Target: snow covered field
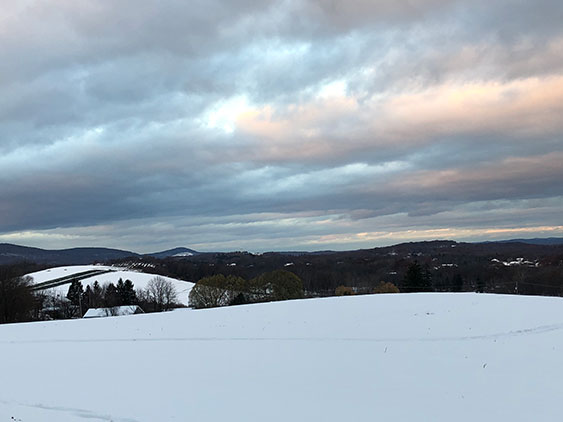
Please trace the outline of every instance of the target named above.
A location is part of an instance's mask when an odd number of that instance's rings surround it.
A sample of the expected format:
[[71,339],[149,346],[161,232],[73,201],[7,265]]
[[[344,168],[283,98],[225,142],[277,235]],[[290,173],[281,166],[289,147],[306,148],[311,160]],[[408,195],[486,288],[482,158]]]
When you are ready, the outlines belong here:
[[187,309],[166,313],[86,320],[75,320],[0,326],[0,421],[78,421],[283,421],[526,421],[561,421],[561,398],[563,394],[563,300],[558,298],[465,294],[399,294],[333,298],[272,303],[195,311]]
[[[112,272],[96,275],[80,281],[85,286],[92,286],[96,280],[101,286],[110,282],[116,284],[120,277],[124,280],[129,279],[133,282],[135,289],[144,289],[150,280],[157,275],[128,270],[124,268],[98,265],[84,265],[80,266],[69,266],[52,268],[27,275],[33,278],[33,283],[36,284],[79,273],[91,270],[112,270]],[[189,292],[194,285],[194,283],[183,281],[168,277],[161,277],[173,283],[180,303],[188,306],[188,298]],[[70,284],[70,280],[69,283],[50,289],[50,291],[66,296]]]

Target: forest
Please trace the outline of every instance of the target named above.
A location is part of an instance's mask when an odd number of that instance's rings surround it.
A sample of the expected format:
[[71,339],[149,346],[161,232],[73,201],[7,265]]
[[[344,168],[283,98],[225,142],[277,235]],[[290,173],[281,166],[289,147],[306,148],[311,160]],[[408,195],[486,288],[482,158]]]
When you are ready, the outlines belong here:
[[114,264],[126,265],[135,268],[146,268],[158,274],[195,282],[203,278],[219,274],[236,276],[248,280],[270,271],[285,269],[297,275],[303,282],[306,297],[333,296],[339,286],[349,287],[357,294],[371,293],[383,283],[393,283],[404,293],[418,288],[411,285],[407,275],[410,267],[416,263],[426,281],[427,290],[439,292],[474,291],[498,293],[555,296],[563,295],[563,245],[536,245],[521,243],[460,243],[452,241],[432,241],[407,243],[387,247],[353,251],[337,252],[330,251],[310,253],[300,252],[276,252],[257,254],[241,251],[237,252],[200,254],[188,257],[170,257],[162,259],[148,257],[114,260]]

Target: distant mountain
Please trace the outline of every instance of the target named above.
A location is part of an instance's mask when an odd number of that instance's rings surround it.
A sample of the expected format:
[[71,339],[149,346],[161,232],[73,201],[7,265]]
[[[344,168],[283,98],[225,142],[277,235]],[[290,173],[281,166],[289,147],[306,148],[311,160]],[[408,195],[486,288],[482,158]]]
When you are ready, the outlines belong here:
[[59,265],[80,265],[89,264],[134,256],[137,257],[141,255],[133,252],[115,249],[103,248],[77,248],[58,250],[49,250],[3,243],[0,246],[0,264],[8,264],[26,261],[40,264]]
[[489,243],[521,243],[535,245],[563,245],[563,238],[549,237],[551,238],[543,238],[521,239],[512,239],[493,242],[486,242]]
[[188,257],[193,256],[201,254],[194,250],[188,248],[182,247],[178,247],[176,248],[164,251],[146,254],[148,256],[161,259],[165,258],[174,257]]
[[[104,262],[132,257],[137,258],[148,256],[160,259],[171,258],[194,258],[198,260],[230,259],[241,254],[236,252],[228,253],[202,253],[189,248],[181,247],[153,253],[143,254],[117,249],[86,247],[58,250],[48,250],[11,244],[0,243],[0,265],[26,261],[34,263],[54,266],[61,265],[85,265],[100,262]],[[306,252],[302,251],[268,252],[261,254],[265,258],[289,256],[298,257],[333,256],[361,256],[372,253],[381,254],[390,254],[406,256],[410,254],[430,254],[447,249],[456,249],[458,253],[464,253],[468,255],[494,253],[517,253],[521,254],[531,248],[535,251],[540,251],[536,248],[563,247],[563,238],[535,238],[533,239],[513,239],[500,241],[471,243],[460,243],[453,241],[428,241],[404,243],[391,246],[375,248],[370,250],[342,251],[324,251]]]

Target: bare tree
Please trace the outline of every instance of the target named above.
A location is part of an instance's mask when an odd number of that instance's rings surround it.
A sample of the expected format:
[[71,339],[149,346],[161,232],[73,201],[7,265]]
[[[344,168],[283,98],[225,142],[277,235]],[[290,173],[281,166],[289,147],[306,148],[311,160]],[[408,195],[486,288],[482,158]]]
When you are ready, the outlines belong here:
[[246,281],[242,278],[230,275],[226,277],[222,274],[218,274],[213,276],[202,278],[191,290],[189,296],[189,303],[191,307],[198,308],[208,308],[232,305],[236,297],[242,298],[242,302],[245,302],[244,295],[248,289]]
[[224,288],[215,286],[206,285],[203,283],[197,283],[191,290],[189,296],[189,303],[191,307],[198,308],[207,308],[225,306],[229,305],[234,297],[233,292]]
[[144,295],[149,302],[153,304],[155,311],[166,311],[171,309],[177,302],[177,294],[173,283],[159,276],[156,276],[149,281],[146,288],[146,295]]
[[66,298],[66,295],[62,294],[54,289],[42,291],[41,296],[42,300],[41,319],[68,319],[76,316],[76,308],[69,299]]

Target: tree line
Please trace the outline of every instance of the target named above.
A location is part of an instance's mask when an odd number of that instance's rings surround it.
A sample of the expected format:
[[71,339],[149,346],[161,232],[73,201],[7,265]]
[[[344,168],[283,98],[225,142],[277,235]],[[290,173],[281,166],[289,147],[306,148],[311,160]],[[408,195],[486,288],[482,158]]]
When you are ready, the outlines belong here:
[[142,308],[144,312],[158,312],[167,311],[175,307],[179,307],[178,299],[175,287],[171,282],[159,276],[154,276],[147,284],[146,288],[136,290],[133,282],[129,279],[123,280],[121,277],[116,284],[109,282],[101,286],[96,280],[91,287],[88,284],[85,289],[81,282],[77,280],[72,281],[69,287],[66,297],[74,311],[74,315],[78,315],[83,316],[86,311],[90,308],[113,308],[121,306],[138,305]]
[[253,303],[294,299],[299,299],[304,297],[303,281],[292,272],[281,270],[271,271],[249,280],[237,276],[218,274],[202,278],[196,284],[189,293],[189,306],[196,308],[205,308]]
[[116,283],[108,283],[101,285],[96,281],[91,285],[84,287],[80,281],[74,280],[70,284],[66,295],[58,293],[54,290],[32,292],[32,279],[23,275],[38,270],[37,266],[28,264],[14,264],[10,265],[0,265],[0,324],[6,323],[25,322],[52,319],[64,319],[80,317],[90,308],[113,308],[124,305],[138,305],[146,312],[157,312],[166,311],[180,306],[174,284],[160,276],[155,276],[149,281],[144,289],[135,289],[134,283],[128,279],[124,280],[120,278]]
[[[477,291],[496,293],[511,293],[558,296],[563,294],[563,246],[542,246],[517,243],[512,244],[498,243],[474,244],[443,241],[405,243],[387,247],[353,251],[312,253],[275,253],[253,254],[246,252],[210,253],[189,257],[160,259],[147,257],[117,261],[133,265],[150,266],[151,272],[184,280],[192,281],[219,274],[230,275],[252,280],[261,274],[279,269],[288,269],[302,279],[306,296],[332,296],[338,286],[349,286],[359,293],[372,293],[381,283],[392,283],[403,292],[409,292],[411,287],[406,276],[410,266],[416,261],[431,281],[431,289],[438,292]],[[525,265],[507,266],[492,260],[509,261],[521,257],[538,264],[530,266]]]
[[[440,241],[397,245],[392,247],[369,250],[315,254],[267,253],[260,256],[243,252],[200,255],[188,258],[173,258],[161,259],[144,257],[136,261],[129,259],[126,263],[132,265],[139,264],[141,269],[149,266],[152,273],[190,281],[199,280],[190,300],[193,307],[220,306],[278,299],[283,296],[276,283],[268,280],[277,271],[290,268],[292,274],[300,280],[299,293],[288,298],[393,292],[409,292],[422,291],[451,292],[467,291],[559,296],[563,294],[563,247],[538,247],[527,245],[477,245]],[[83,301],[83,311],[89,307],[105,307],[130,301],[121,299],[117,283],[112,286],[85,286],[73,302],[41,293],[32,294],[29,290],[30,281],[23,275],[45,268],[36,264],[23,263],[15,265],[0,265],[0,323],[41,319],[41,311],[59,313],[57,317],[70,318],[77,315],[75,302]],[[136,302],[147,312],[171,309],[175,306],[174,291],[162,283],[157,282],[153,292],[135,290]],[[536,264],[508,266],[502,263],[520,255]]]

